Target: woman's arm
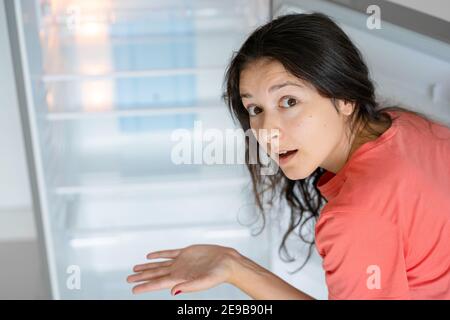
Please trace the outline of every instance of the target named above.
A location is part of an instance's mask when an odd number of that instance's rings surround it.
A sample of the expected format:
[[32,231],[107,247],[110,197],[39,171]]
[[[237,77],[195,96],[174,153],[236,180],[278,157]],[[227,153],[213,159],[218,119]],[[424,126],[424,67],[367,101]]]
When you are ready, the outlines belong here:
[[138,283],[133,289],[134,294],[164,289],[171,289],[172,294],[192,292],[206,290],[222,283],[232,284],[254,299],[311,299],[313,298],[300,291],[266,269],[242,255],[236,249],[215,245],[194,245],[183,248],[153,252],[147,255],[147,259],[156,259],[163,258],[167,261],[153,262],[136,265],[132,271],[136,272],[128,277],[127,281],[131,283]]
[[232,270],[228,282],[240,289],[252,298],[255,299],[264,299],[295,300],[312,300],[314,298],[295,288],[273,273],[237,252],[230,256],[231,261],[230,265]]

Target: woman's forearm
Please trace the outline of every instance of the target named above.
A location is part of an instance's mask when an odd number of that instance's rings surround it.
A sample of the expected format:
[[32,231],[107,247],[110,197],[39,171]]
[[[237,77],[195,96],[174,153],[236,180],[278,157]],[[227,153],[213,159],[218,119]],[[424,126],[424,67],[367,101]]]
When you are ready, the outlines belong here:
[[282,279],[273,273],[240,254],[232,256],[232,261],[231,263],[233,271],[228,282],[237,287],[254,299],[271,300],[308,300],[315,299],[292,286]]

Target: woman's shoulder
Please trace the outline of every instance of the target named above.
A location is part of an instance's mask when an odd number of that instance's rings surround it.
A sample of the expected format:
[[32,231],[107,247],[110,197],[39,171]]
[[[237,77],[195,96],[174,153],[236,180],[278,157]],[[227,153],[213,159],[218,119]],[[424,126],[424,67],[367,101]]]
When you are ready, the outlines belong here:
[[437,139],[435,138],[446,140],[450,143],[450,124],[446,123],[438,117],[427,114],[406,109],[395,109],[386,111],[391,117],[393,125],[400,128],[402,132],[406,132],[410,137],[426,139]]

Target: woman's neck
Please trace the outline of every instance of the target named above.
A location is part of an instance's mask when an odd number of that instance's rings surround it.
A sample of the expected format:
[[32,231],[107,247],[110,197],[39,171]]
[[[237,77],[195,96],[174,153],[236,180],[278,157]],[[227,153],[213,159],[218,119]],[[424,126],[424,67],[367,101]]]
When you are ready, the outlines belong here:
[[353,142],[348,156],[347,161],[356,150],[364,144],[368,142],[376,139],[380,136],[387,130],[391,127],[391,122],[382,122],[375,124],[367,124],[362,130],[358,130],[357,134]]

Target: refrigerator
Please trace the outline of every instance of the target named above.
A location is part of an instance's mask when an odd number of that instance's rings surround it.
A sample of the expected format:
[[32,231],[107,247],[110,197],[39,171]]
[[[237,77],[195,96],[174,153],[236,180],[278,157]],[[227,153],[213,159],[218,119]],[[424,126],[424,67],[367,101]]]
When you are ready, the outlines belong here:
[[[289,213],[278,211],[261,232],[260,218],[253,199],[251,181],[244,165],[216,164],[177,165],[172,162],[175,129],[193,133],[192,145],[207,143],[199,130],[237,128],[222,100],[224,71],[231,57],[254,28],[283,13],[321,11],[335,18],[368,57],[368,63],[382,97],[410,102],[411,107],[450,122],[448,88],[450,81],[450,51],[447,43],[388,22],[378,34],[365,29],[366,14],[333,1],[203,0],[5,0],[32,191],[35,215],[49,298],[61,299],[249,299],[246,295],[231,285],[223,284],[205,291],[185,294],[181,297],[172,297],[168,289],[135,296],[126,280],[134,264],[143,263],[148,252],[202,243],[229,246],[284,278],[298,288],[319,299],[326,299],[327,291],[320,258],[315,250],[303,271],[291,274],[299,265],[286,263],[278,257],[278,247]],[[406,64],[398,61],[398,54],[419,60],[414,71]],[[299,239],[292,237],[291,247],[302,247]],[[300,263],[306,250],[299,250]],[[242,151],[242,146],[232,146]]]

